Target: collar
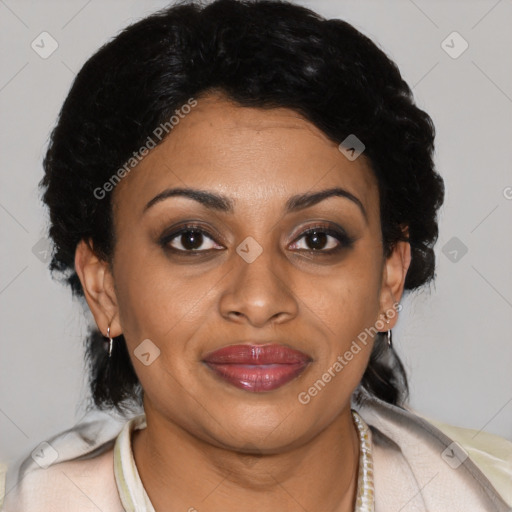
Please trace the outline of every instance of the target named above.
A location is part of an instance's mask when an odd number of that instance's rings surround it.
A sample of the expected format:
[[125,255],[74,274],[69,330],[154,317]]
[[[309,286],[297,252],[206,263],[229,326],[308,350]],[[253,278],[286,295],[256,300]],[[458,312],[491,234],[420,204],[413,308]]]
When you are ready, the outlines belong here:
[[148,512],[156,512],[144,488],[134,460],[131,443],[131,435],[134,430],[146,428],[147,427],[145,414],[141,414],[128,421],[122,429],[117,438],[114,447],[114,474],[121,502],[126,512],[137,512],[141,510]]

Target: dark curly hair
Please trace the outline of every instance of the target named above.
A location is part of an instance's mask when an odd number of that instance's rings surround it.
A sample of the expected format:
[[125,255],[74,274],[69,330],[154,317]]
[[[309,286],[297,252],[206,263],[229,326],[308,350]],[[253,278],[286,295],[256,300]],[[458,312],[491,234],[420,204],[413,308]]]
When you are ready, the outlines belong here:
[[[438,235],[437,212],[444,199],[444,183],[435,170],[433,160],[435,130],[431,118],[414,104],[412,93],[394,62],[368,38],[342,19],[326,19],[304,7],[277,0],[216,0],[205,6],[196,2],[180,2],[130,25],[88,59],[76,77],[61,110],[44,159],[43,199],[50,211],[50,234],[54,247],[49,270],[60,275],[70,285],[74,296],[83,297],[82,287],[74,268],[75,250],[80,239],[91,240],[96,254],[110,263],[115,243],[111,195],[98,200],[94,193],[140,148],[156,127],[167,120],[192,97],[197,98],[217,90],[238,105],[267,109],[282,107],[298,112],[338,144],[353,133],[366,145],[365,154],[378,180],[382,232],[385,256],[389,255],[397,241],[408,240],[413,254],[404,289],[416,289],[434,278],[435,262],[433,247]],[[143,392],[129,356],[123,336],[117,337],[114,356],[110,362],[102,334],[92,326],[85,346],[89,368],[92,408],[126,410],[132,404],[142,405]],[[358,401],[366,393],[396,405],[403,405],[408,395],[407,376],[397,353],[385,349],[384,337],[379,334],[360,385],[354,395]]]

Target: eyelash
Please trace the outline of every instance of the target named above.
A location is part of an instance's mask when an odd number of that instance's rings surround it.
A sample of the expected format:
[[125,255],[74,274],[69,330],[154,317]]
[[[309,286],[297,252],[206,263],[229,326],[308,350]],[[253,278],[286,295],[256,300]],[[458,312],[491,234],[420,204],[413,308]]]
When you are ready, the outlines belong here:
[[[343,230],[334,229],[326,225],[317,224],[308,228],[297,237],[292,243],[295,244],[303,238],[314,233],[320,233],[325,234],[334,238],[339,242],[338,246],[333,249],[326,250],[320,249],[298,249],[301,252],[318,255],[332,255],[337,253],[344,249],[352,248],[355,240],[351,237]],[[170,242],[184,234],[192,231],[206,236],[214,242],[217,243],[212,235],[206,230],[199,225],[195,224],[186,224],[170,234],[162,236],[158,243],[166,250],[184,255],[193,257],[220,249],[194,250],[186,250],[170,247]]]

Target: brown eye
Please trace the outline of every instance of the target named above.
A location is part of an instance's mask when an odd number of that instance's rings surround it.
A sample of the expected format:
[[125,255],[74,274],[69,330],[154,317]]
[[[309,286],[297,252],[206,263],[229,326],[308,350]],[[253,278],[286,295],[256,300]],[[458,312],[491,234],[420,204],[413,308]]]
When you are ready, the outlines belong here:
[[164,247],[177,252],[188,253],[206,252],[212,250],[221,248],[206,231],[195,226],[185,226],[185,227],[168,235],[166,235],[160,240],[160,244]]
[[331,249],[337,247],[337,241],[332,236],[328,235],[324,232],[315,230],[302,237],[305,241],[308,249],[314,250]]
[[190,230],[184,232],[180,235],[176,239],[181,245],[183,249],[188,250],[196,250],[200,249],[204,242],[203,234],[199,231]]
[[319,226],[312,228],[303,233],[294,243],[291,248],[310,252],[333,253],[341,249],[351,247],[354,241],[344,232],[333,229]]

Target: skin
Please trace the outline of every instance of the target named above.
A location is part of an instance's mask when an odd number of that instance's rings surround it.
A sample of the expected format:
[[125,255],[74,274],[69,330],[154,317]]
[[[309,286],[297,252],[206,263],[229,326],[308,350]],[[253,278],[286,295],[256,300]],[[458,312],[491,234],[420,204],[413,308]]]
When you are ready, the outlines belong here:
[[[306,406],[297,399],[300,392],[307,391],[366,328],[372,326],[400,300],[410,259],[410,245],[400,241],[389,258],[383,257],[377,181],[364,155],[350,162],[320,130],[290,109],[264,110],[237,106],[218,93],[198,98],[198,104],[172,131],[113,191],[116,245],[111,266],[95,256],[92,244],[82,241],[77,247],[75,264],[88,303],[100,330],[113,336],[124,334],[133,364],[143,388],[147,428],[132,434],[133,455],[142,481],[156,511],[293,511],[318,510],[342,512],[354,509],[359,449],[357,433],[351,417],[350,398],[365,370],[373,344],[371,340]],[[248,341],[281,343],[309,354],[313,361],[300,376],[275,391],[254,394],[226,383],[200,361],[208,351]],[[225,195],[234,202],[234,213],[213,210],[190,198],[176,196],[157,202],[144,212],[144,206],[164,189],[187,186]],[[185,221],[193,221],[205,230],[200,254],[174,253],[158,244],[161,237],[180,228]],[[323,190],[339,186],[360,200],[366,214],[350,198],[334,196],[296,212],[284,213],[284,206],[290,196]],[[316,224],[346,231],[355,241],[349,248],[332,236],[316,241],[303,233]],[[133,352],[147,338],[160,349],[160,356],[146,367]],[[235,249],[250,235],[264,251],[249,264]],[[167,244],[183,251],[190,237],[177,236]],[[379,331],[386,331],[396,325],[397,314]],[[329,255],[321,253],[341,245],[340,252]]]

